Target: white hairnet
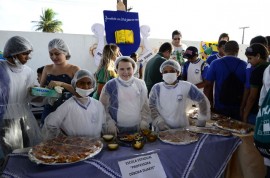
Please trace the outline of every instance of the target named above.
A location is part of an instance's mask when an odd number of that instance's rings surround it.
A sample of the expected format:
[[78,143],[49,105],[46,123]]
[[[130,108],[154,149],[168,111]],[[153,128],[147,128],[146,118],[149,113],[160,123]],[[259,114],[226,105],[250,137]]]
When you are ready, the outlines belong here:
[[69,48],[65,42],[61,39],[56,39],[58,38],[51,40],[48,45],[48,48],[50,52],[53,49],[57,49],[65,54],[67,59],[71,59],[69,58],[71,57]]
[[179,72],[181,72],[181,68],[178,62],[174,60],[167,60],[161,64],[160,69],[160,73],[162,73],[164,68],[167,66],[171,66],[172,67]]
[[82,69],[80,70],[78,70],[75,74],[71,82],[71,84],[75,89],[76,87],[76,85],[77,81],[83,78],[85,78],[85,77],[90,79],[92,84],[92,87],[95,88],[96,86],[96,81],[93,74],[90,71]]
[[134,73],[132,74],[135,74],[137,70],[137,65],[135,61],[131,58],[128,56],[121,56],[117,58],[115,62],[115,69],[117,69],[117,67],[120,61],[125,60],[127,60],[132,63],[132,66],[135,66],[133,70],[134,70]]
[[31,51],[33,50],[32,44],[25,38],[20,36],[13,36],[15,37],[11,37],[6,43],[4,48],[3,57],[5,58],[13,56],[24,52]]

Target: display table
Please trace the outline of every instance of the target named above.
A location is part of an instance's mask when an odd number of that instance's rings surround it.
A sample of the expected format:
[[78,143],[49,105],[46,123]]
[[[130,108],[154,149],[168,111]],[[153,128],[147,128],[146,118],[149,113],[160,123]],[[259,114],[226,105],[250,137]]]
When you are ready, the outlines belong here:
[[266,174],[266,168],[264,164],[263,158],[258,151],[254,145],[253,136],[253,131],[251,134],[245,135],[233,134],[240,137],[242,141],[242,143],[237,149],[233,155],[231,159],[225,172],[225,177],[228,178],[256,178],[256,177],[260,178],[264,178]]
[[119,149],[115,151],[108,151],[106,147],[97,155],[95,157],[78,163],[62,165],[38,165],[27,158],[27,153],[15,154],[10,154],[5,168],[2,177],[12,177],[21,178],[28,177],[39,178],[70,177],[68,178],[77,177],[83,178],[96,177],[100,178],[111,177],[121,177],[120,167],[119,169],[118,161],[125,160],[139,156],[157,153],[167,177],[170,178],[182,177],[191,178],[210,178],[220,177],[223,173],[234,152],[241,143],[241,139],[235,136],[225,137],[200,134],[200,138],[198,142],[186,145],[173,145],[164,143],[158,140],[153,143],[146,143],[142,150],[135,150],[131,147],[119,147]]

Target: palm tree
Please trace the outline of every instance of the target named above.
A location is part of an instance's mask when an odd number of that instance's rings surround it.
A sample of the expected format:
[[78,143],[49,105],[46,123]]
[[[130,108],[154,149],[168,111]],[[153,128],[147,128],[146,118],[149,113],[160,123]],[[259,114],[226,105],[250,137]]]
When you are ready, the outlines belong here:
[[62,27],[61,29],[62,23],[62,22],[58,20],[55,19],[55,16],[58,14],[51,9],[49,8],[42,11],[42,15],[40,17],[40,21],[32,21],[32,23],[36,23],[35,28],[36,26],[36,30],[34,31],[51,32],[49,33],[63,32]]

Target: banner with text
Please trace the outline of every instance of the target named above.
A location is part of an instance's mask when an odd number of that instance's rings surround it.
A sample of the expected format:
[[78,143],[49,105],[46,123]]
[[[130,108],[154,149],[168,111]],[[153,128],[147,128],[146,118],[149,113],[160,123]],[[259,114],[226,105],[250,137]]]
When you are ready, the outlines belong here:
[[105,10],[103,11],[104,17],[104,22],[105,26],[106,38],[107,43],[114,43],[118,45],[120,49],[122,54],[128,57],[131,53],[136,52],[139,47],[140,43],[140,33],[139,18],[138,13],[133,12],[117,11],[111,11]]

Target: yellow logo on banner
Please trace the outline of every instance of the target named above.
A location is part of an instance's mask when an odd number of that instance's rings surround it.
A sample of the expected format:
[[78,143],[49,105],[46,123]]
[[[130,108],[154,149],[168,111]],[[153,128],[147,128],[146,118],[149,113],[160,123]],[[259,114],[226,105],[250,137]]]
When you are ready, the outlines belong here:
[[115,31],[115,34],[116,44],[121,44],[119,43],[126,44],[133,44],[134,42],[134,35],[132,30],[128,30],[122,29],[124,30],[119,30]]
[[209,42],[205,41],[201,41],[200,46],[200,58],[204,59],[205,60],[206,60],[208,56],[212,54],[212,52],[218,52],[217,46],[218,44],[218,42],[208,41]]

